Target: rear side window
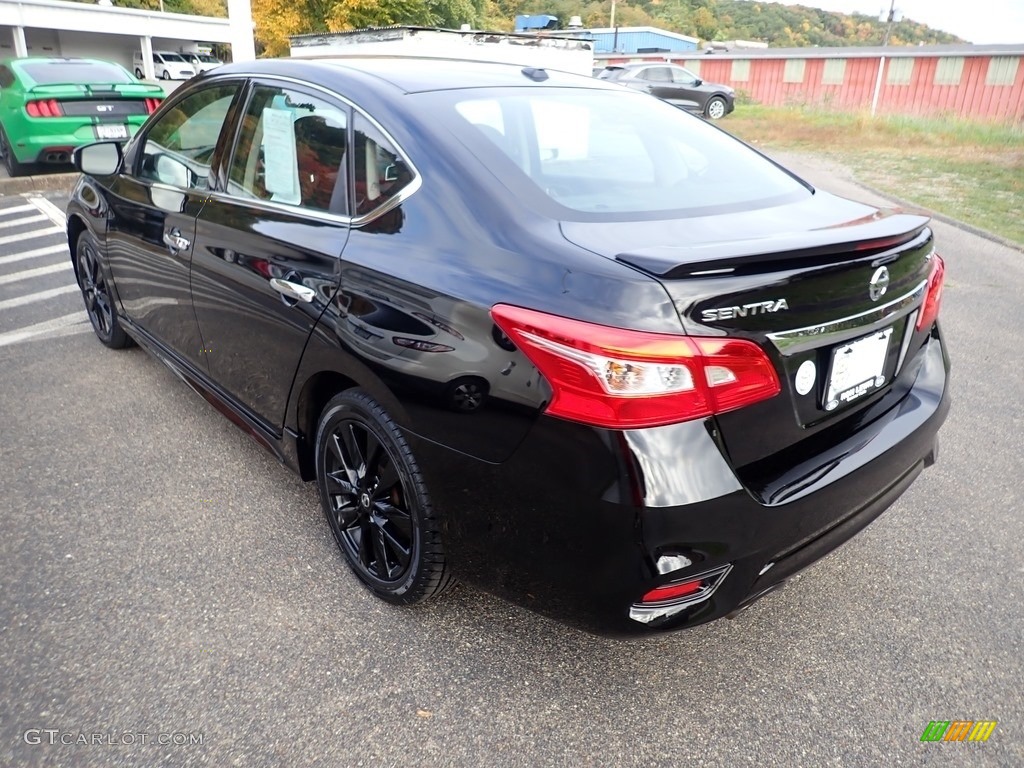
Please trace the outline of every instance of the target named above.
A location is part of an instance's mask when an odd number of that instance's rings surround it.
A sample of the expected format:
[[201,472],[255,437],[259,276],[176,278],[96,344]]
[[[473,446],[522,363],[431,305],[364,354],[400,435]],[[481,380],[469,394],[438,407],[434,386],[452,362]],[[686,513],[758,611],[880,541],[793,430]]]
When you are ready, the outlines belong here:
[[353,121],[354,133],[354,208],[356,218],[368,215],[382,208],[398,197],[400,193],[410,185],[415,177],[412,171],[394,146],[369,120],[357,113]]
[[206,88],[193,93],[176,104],[149,129],[144,139],[139,155],[138,176],[142,178],[182,188],[206,189],[212,157],[228,111],[238,89],[238,85],[232,84]]
[[275,86],[259,85],[254,90],[244,116],[237,146],[230,166],[228,192],[241,197],[304,207],[347,215],[347,181],[346,166],[348,110],[305,92]]

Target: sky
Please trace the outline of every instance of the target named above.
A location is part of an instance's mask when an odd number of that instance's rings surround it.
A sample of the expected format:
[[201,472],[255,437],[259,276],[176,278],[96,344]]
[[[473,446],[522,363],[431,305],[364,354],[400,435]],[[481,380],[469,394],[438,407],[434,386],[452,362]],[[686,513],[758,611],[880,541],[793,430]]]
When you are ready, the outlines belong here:
[[[1024,0],[896,0],[896,8],[903,11],[903,16],[953,34],[976,44],[1011,43],[1024,43]],[[889,0],[776,0],[788,5],[801,5],[848,13],[857,12],[876,17],[882,9],[887,13],[889,8]]]

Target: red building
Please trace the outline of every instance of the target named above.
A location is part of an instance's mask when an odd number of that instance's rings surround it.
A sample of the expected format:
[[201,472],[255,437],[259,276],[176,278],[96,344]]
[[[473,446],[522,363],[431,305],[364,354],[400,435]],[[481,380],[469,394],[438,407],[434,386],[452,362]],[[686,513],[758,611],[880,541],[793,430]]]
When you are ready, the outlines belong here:
[[847,111],[870,110],[874,107],[879,114],[946,115],[977,119],[1024,122],[1024,43],[1017,45],[964,45],[753,49],[701,54],[602,54],[597,57],[599,63],[662,60],[680,64],[708,82],[728,84],[757,103],[772,105],[813,105]]

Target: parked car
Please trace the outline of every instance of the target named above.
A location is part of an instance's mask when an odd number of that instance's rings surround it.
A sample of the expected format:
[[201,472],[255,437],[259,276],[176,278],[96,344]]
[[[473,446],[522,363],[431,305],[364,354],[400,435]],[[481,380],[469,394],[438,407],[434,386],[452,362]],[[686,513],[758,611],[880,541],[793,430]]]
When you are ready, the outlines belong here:
[[210,54],[193,52],[183,52],[181,55],[184,60],[192,66],[196,73],[207,71],[222,65],[224,63]]
[[710,119],[717,120],[734,111],[735,105],[735,91],[730,86],[706,82],[681,66],[665,63],[646,62],[607,66],[597,77],[649,93],[687,111],[701,114]]
[[[937,320],[944,273],[927,217],[855,203],[816,189],[701,119],[599,79],[503,64],[393,58],[256,61],[227,65],[178,89],[130,143],[98,143],[77,151],[80,178],[67,210],[72,262],[96,336],[111,349],[138,342],[302,478],[316,482],[328,524],[353,573],[378,597],[402,606],[434,599],[457,578],[556,619],[598,633],[626,635],[690,627],[743,609],[854,535],[890,506],[936,458],[937,432],[949,409],[947,351]],[[486,380],[489,391],[446,392],[466,372]]]
[[[185,80],[195,76],[197,70],[193,66],[182,54],[168,51],[153,51],[152,58],[155,76],[163,80]],[[135,75],[140,80],[144,78],[144,61],[141,51],[135,51],[133,55],[133,63]]]
[[128,139],[144,123],[147,116],[156,110],[165,93],[159,86],[137,83],[125,69],[114,63],[90,59],[28,57],[0,61],[0,151],[9,176],[22,175],[30,163],[70,163],[72,149],[102,139]]

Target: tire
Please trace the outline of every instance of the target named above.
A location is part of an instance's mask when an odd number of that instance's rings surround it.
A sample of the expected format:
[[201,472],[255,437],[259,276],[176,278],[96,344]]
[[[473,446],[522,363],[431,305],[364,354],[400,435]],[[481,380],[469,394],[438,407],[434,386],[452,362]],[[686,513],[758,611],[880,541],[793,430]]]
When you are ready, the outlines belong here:
[[141,80],[143,79],[143,75],[144,73],[138,68],[135,69],[135,74],[137,79]]
[[719,96],[714,96],[705,104],[704,115],[711,120],[718,120],[725,116],[727,111],[727,105],[725,99]]
[[13,178],[24,175],[28,170],[28,164],[20,162],[15,155],[10,145],[5,131],[0,128],[0,153],[2,153],[5,167],[9,176]]
[[133,342],[121,326],[114,308],[99,258],[99,250],[93,236],[87,231],[83,231],[78,238],[76,249],[76,273],[86,310],[97,337],[105,346],[114,349],[121,349],[132,346]]
[[161,78],[162,80],[169,81],[171,78],[169,71],[165,69],[162,73]]
[[473,376],[465,376],[454,380],[448,384],[445,393],[445,403],[449,409],[462,413],[471,413],[480,409],[486,401],[489,391],[489,384],[484,378]]
[[316,439],[316,475],[322,506],[335,539],[352,571],[375,596],[398,606],[419,604],[438,596],[455,582],[446,563],[439,517],[432,508],[424,480],[413,454],[397,424],[378,402],[361,390],[351,388],[329,401],[320,418]]

